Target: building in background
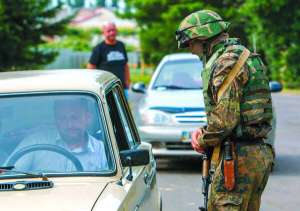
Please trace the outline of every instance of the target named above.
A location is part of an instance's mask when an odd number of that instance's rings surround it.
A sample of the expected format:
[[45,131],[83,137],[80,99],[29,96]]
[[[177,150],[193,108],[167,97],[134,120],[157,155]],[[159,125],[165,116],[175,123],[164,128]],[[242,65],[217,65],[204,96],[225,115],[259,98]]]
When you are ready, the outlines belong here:
[[52,5],[55,6],[59,4],[60,3],[62,3],[67,6],[74,8],[79,8],[83,7],[87,8],[104,7],[108,8],[121,10],[121,11],[125,9],[125,4],[124,0],[52,0]]
[[137,27],[136,22],[131,20],[121,19],[115,15],[113,11],[106,8],[80,8],[76,16],[74,18],[70,23],[70,25],[74,27],[85,28],[102,27],[104,23],[110,21],[114,22],[117,26],[119,28],[133,28]]

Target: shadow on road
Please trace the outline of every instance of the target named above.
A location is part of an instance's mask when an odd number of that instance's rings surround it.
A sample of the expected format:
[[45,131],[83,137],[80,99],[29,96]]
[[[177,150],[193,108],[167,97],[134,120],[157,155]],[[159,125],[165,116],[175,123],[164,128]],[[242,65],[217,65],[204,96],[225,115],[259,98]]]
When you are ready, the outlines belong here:
[[273,173],[271,174],[275,176],[278,175],[283,176],[281,175],[290,176],[300,176],[300,164],[299,166],[300,160],[300,155],[277,155],[275,163],[275,167]]
[[188,159],[182,160],[176,160],[158,159],[156,160],[157,164],[157,170],[160,172],[167,172],[165,171],[172,173],[201,173],[202,161],[201,159],[194,159],[186,160]]

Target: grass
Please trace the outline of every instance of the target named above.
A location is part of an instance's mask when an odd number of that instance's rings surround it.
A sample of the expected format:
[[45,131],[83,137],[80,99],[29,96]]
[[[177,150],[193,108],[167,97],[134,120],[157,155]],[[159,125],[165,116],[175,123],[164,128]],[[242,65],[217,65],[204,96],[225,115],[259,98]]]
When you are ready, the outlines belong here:
[[130,75],[131,83],[133,84],[138,82],[142,82],[146,84],[149,84],[150,81],[153,73],[153,68],[149,67],[147,67],[142,70],[141,68],[130,68]]
[[295,89],[291,89],[285,88],[282,90],[282,93],[293,94],[300,95],[300,88]]

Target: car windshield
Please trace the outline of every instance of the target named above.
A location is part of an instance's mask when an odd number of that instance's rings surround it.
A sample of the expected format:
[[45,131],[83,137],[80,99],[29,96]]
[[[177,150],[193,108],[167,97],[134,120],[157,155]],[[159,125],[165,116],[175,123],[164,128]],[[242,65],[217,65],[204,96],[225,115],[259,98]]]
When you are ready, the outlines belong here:
[[[111,158],[110,147],[103,123],[104,119],[101,114],[101,109],[96,98],[92,95],[88,94],[50,94],[28,95],[0,96],[0,167],[13,166],[15,171],[29,172],[38,174],[42,173],[49,174],[58,174],[91,173],[95,174],[111,172],[113,167]],[[19,173],[10,171],[0,171],[0,177],[15,176]]]
[[202,66],[202,62],[198,59],[181,59],[183,60],[170,61],[166,62],[162,67],[153,85],[153,89],[198,89],[202,88],[201,72],[203,67]]

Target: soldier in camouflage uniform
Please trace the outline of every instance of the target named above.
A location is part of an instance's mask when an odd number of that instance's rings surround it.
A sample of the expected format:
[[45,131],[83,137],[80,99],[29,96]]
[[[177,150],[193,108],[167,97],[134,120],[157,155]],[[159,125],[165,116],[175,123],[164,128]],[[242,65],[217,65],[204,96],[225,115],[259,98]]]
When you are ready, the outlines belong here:
[[212,166],[215,171],[213,177],[209,195],[208,210],[247,210],[252,211],[259,210],[261,197],[269,176],[274,157],[272,147],[266,141],[267,136],[271,129],[272,111],[272,106],[271,97],[266,74],[266,68],[257,54],[251,53],[240,69],[239,72],[224,92],[222,96],[218,97],[218,91],[224,83],[229,73],[237,62],[241,54],[245,47],[239,43],[238,39],[229,38],[228,31],[229,23],[224,21],[217,13],[207,10],[203,10],[192,13],[181,22],[176,34],[179,48],[188,48],[192,53],[196,54],[202,59],[205,66],[202,73],[203,87],[203,91],[207,116],[207,126],[199,129],[192,134],[192,145],[195,150],[200,152],[223,144],[224,140],[230,138],[234,143],[234,154],[236,166],[235,177],[236,182],[233,190],[229,191],[224,187],[224,175],[222,169],[222,147],[221,150],[221,161]]

